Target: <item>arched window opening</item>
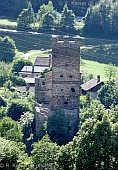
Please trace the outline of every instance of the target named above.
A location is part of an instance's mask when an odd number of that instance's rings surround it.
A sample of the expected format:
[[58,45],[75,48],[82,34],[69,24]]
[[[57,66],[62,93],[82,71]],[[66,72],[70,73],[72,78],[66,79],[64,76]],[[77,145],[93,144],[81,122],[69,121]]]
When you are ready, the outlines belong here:
[[75,89],[73,88],[71,88],[71,92],[75,92]]

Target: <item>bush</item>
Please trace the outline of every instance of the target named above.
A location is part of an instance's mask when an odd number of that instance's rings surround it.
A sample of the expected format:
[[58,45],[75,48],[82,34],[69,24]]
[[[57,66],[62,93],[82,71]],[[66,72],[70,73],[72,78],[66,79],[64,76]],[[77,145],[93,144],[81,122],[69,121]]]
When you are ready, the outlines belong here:
[[6,107],[7,103],[6,102],[2,97],[1,95],[0,98],[0,106]]
[[55,142],[60,145],[65,144],[69,141],[71,137],[70,136],[68,132],[68,120],[63,110],[59,110],[55,112],[48,118],[47,125],[47,132],[49,135],[52,141]]
[[32,107],[31,106],[27,101],[23,100],[16,100],[18,101],[13,101],[10,106],[9,106],[7,111],[7,115],[13,119],[14,120],[19,120],[22,114],[23,115],[25,112],[30,111],[32,112]]

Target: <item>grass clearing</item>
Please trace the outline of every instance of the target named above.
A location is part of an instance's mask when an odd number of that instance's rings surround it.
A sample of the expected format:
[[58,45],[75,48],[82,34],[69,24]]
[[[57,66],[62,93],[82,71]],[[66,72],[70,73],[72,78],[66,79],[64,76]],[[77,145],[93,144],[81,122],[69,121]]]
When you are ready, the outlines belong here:
[[[87,73],[92,74],[93,74],[94,78],[98,77],[96,76],[99,75],[100,75],[102,81],[107,81],[108,79],[105,75],[105,66],[106,68],[107,64],[102,64],[94,61],[86,60],[82,59],[82,63],[80,68],[82,72],[83,71]],[[118,78],[118,67],[114,67],[117,69],[116,78]]]
[[[30,54],[28,58],[33,64],[34,62],[37,56],[38,58],[39,56],[42,57],[46,57],[50,55],[51,53],[51,49],[43,51],[39,50],[34,50],[28,51],[29,55],[31,52],[31,56]],[[33,55],[33,53],[34,53],[34,54]]]
[[36,35],[30,35],[27,33],[23,34],[7,33],[0,33],[0,36],[9,36],[15,41],[17,49],[18,49],[18,51],[25,53],[31,50],[38,50],[42,49],[42,48],[46,50],[46,49],[50,49],[52,44],[51,39],[51,35],[46,34]]
[[1,19],[0,17],[0,25],[11,26],[17,26],[17,24],[16,20],[2,17]]

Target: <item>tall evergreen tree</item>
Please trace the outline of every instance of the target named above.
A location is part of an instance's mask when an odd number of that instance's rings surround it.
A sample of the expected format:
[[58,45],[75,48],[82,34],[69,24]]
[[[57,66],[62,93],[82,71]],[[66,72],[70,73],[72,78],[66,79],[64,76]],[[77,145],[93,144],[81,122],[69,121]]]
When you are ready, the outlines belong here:
[[61,16],[60,26],[62,30],[66,32],[67,31],[73,31],[74,29],[74,22],[75,16],[72,10],[69,10],[67,5],[64,5],[64,6]]
[[25,29],[29,28],[31,24],[35,22],[35,17],[34,12],[32,6],[32,5],[29,1],[28,6],[28,8],[24,9],[23,10],[19,15],[17,19],[17,24],[18,28],[22,28]]

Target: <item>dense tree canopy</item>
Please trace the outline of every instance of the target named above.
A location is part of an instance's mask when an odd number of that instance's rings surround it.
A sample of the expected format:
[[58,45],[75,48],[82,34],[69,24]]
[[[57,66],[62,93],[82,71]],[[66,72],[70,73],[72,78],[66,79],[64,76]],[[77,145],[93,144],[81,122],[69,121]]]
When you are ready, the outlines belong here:
[[32,5],[29,1],[28,6],[27,8],[22,10],[22,11],[19,15],[17,19],[17,25],[19,29],[25,29],[29,28],[32,23],[35,22],[35,18],[34,13],[32,6]]
[[58,166],[56,165],[57,163],[56,164],[57,160],[57,155],[59,151],[59,146],[57,146],[57,144],[52,142],[47,134],[41,139],[41,140],[33,144],[32,157],[33,163],[38,166],[38,165],[40,166],[36,168],[40,170],[42,168],[47,169],[51,169],[49,170],[53,169],[56,170]]
[[[15,17],[17,18],[19,13],[21,12],[24,7],[25,9],[29,0],[7,0],[3,1],[5,0],[0,0],[0,15],[3,16],[8,16]],[[63,0],[59,1],[53,0],[52,1],[54,5],[55,9],[57,9],[57,11],[61,12],[63,8],[64,5],[67,4],[68,4],[70,10],[71,8],[77,16],[84,16],[86,12],[87,8],[91,5],[88,2],[88,0],[85,0],[83,3],[83,0],[77,1],[68,0],[68,1]],[[49,0],[30,0],[30,1],[32,4],[34,11],[37,12],[40,6],[44,4],[48,4]],[[93,3],[98,2],[98,0],[93,0]]]
[[7,64],[3,62],[0,62],[0,86],[1,88],[8,79],[9,79],[10,75],[10,68],[11,68],[10,64]]
[[70,139],[70,136],[68,132],[68,120],[63,110],[59,110],[55,111],[48,119],[47,124],[47,132],[49,135],[52,141],[55,142],[60,145],[67,143]]
[[22,115],[27,111],[32,111],[32,106],[30,105],[31,104],[24,100],[16,100],[15,102],[14,100],[8,108],[7,115],[13,119],[14,120],[19,120],[21,115]]
[[15,121],[8,117],[4,117],[0,122],[0,136],[6,139],[17,142],[21,142],[22,140],[23,133],[21,131],[20,124],[19,126],[18,122]]
[[107,2],[104,0],[102,1],[96,5],[95,6],[91,6],[87,11],[85,18],[85,22],[84,31],[85,34],[98,35],[102,34],[103,35],[117,35],[118,33],[118,3],[109,3],[112,1],[107,1]]
[[28,60],[26,60],[22,58],[19,58],[13,61],[12,72],[15,73],[19,73],[17,72],[21,71],[21,69],[25,66],[30,65],[31,67],[32,63],[32,62]]
[[108,82],[102,86],[100,90],[99,89],[98,97],[100,101],[106,108],[111,108],[109,107],[113,104],[114,105],[118,104],[118,87],[114,81],[109,81],[111,82]]
[[7,63],[10,62],[12,62],[14,57],[15,57],[15,51],[16,49],[15,42],[13,41],[14,40],[7,36],[3,38],[0,37],[0,61],[3,61]]
[[49,29],[54,27],[54,20],[55,20],[53,16],[53,15],[48,12],[49,13],[47,13],[43,16],[42,23],[42,27],[46,29]]
[[69,30],[73,31],[74,29],[74,22],[75,16],[72,10],[69,10],[67,5],[65,5],[62,12],[61,17],[61,21],[60,26],[63,31],[71,31]]

